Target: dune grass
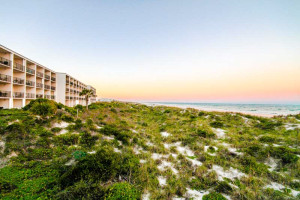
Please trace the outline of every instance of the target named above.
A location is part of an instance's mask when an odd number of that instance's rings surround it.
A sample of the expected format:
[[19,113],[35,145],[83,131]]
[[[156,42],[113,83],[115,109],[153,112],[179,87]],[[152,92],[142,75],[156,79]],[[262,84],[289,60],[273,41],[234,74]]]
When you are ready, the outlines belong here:
[[[51,101],[51,112],[41,112],[37,106],[28,107],[24,110],[2,110],[0,122],[0,152],[1,160],[0,179],[1,199],[47,199],[138,199],[142,198],[157,199],[189,198],[200,199],[293,199],[300,198],[300,151],[299,147],[300,137],[299,131],[300,115],[281,116],[270,118],[259,117],[234,113],[206,112],[193,109],[184,109],[160,106],[152,107],[140,104],[117,102],[107,102],[91,104],[88,111],[81,107],[71,108],[56,104],[56,109]],[[80,111],[76,119],[76,109]],[[43,102],[43,107],[48,103]]]

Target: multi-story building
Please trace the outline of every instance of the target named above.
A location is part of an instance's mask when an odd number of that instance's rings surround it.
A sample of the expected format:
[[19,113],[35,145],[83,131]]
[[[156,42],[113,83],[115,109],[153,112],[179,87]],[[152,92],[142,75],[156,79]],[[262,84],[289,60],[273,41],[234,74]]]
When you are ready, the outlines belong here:
[[[79,93],[84,89],[88,89],[87,85],[65,73],[59,73],[52,70],[19,54],[1,45],[0,46],[0,107],[5,108],[20,108],[28,104],[32,99],[41,98],[45,98],[54,100],[68,106],[74,106],[78,104],[85,105],[85,101],[84,96],[79,96]],[[88,86],[91,88],[96,92],[95,88]],[[90,103],[92,98],[91,96]]]

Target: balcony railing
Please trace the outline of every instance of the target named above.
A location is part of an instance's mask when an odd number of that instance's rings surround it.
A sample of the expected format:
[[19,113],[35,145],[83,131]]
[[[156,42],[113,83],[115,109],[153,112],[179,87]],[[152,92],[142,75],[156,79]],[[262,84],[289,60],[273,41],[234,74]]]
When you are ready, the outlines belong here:
[[48,90],[50,90],[51,86],[50,88],[50,85],[44,85],[44,88]]
[[51,95],[45,95],[46,100],[47,99],[51,99]]
[[19,78],[15,77],[13,79],[13,84],[24,85],[24,79]]
[[26,80],[26,85],[32,87],[36,86],[35,85],[35,82],[33,81]]
[[13,94],[13,98],[24,98],[24,93],[22,92],[14,92]]
[[26,70],[26,72],[32,75],[36,74],[35,73],[35,70],[27,67]]
[[51,90],[55,90],[56,88],[57,87],[51,86]]
[[66,92],[69,92],[70,91],[69,88],[66,88]]
[[67,86],[69,83],[69,81],[67,79],[66,82]]
[[72,87],[74,83],[72,82],[70,82],[70,84]]
[[0,98],[10,98],[11,96],[11,92],[9,91],[4,91],[0,90]]
[[73,100],[73,97],[70,97],[70,100]]
[[73,89],[70,89],[70,93],[73,93]]
[[55,95],[51,95],[51,99],[54,100],[55,99]]
[[44,76],[44,74],[40,72],[37,72],[36,76],[37,74],[37,77],[43,78]]
[[2,57],[0,57],[0,64],[3,65],[8,66],[6,67],[11,67],[11,61]]
[[36,98],[43,98],[43,94],[36,94]]
[[45,77],[43,77],[47,80],[50,80],[50,76],[45,74]]
[[39,88],[43,88],[43,84],[41,83],[36,83],[36,87]]
[[36,95],[33,93],[26,93],[26,98],[30,98],[31,99],[35,98]]
[[56,80],[56,78],[55,77],[51,77],[51,81],[55,82]]
[[1,82],[5,82],[10,83],[11,81],[11,76],[2,74],[0,74],[0,80]]
[[69,96],[66,96],[66,99],[69,99]]
[[14,68],[16,70],[24,72],[25,67],[21,64],[17,63],[14,63],[13,69]]

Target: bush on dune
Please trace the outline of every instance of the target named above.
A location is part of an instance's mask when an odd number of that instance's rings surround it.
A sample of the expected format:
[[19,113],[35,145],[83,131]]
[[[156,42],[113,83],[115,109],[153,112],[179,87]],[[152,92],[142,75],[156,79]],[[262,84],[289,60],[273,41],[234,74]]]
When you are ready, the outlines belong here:
[[212,192],[206,195],[204,195],[202,199],[205,200],[228,200],[221,194],[216,192]]
[[129,131],[124,129],[117,128],[116,126],[110,125],[106,125],[99,131],[102,133],[106,135],[114,135],[116,138],[117,139],[121,141],[125,144],[128,144],[129,142],[129,140],[131,136],[129,135]]
[[215,122],[211,122],[210,125],[211,126],[214,128],[222,128],[224,126],[223,122],[219,121],[213,121]]
[[39,115],[43,117],[55,114],[57,110],[57,103],[51,100],[45,99],[35,99],[37,100],[32,100],[29,104],[24,107],[23,110],[28,110],[32,112],[34,114]]
[[135,200],[140,198],[140,192],[132,185],[126,182],[119,182],[121,183],[116,183],[111,186],[106,196],[105,197],[106,200]]
[[134,155],[127,153],[120,154],[113,151],[112,147],[108,146],[101,146],[95,154],[89,154],[84,157],[80,159],[78,163],[65,171],[62,175],[59,182],[63,188],[74,185],[77,181],[84,180],[92,183],[101,182],[105,182],[109,180],[113,180],[121,178],[127,180],[131,180],[135,178],[139,173],[139,161]]
[[260,119],[260,123],[255,124],[255,128],[256,127],[262,130],[275,130],[275,128],[281,126],[282,124],[282,122],[278,121],[274,122],[269,119],[261,118]]

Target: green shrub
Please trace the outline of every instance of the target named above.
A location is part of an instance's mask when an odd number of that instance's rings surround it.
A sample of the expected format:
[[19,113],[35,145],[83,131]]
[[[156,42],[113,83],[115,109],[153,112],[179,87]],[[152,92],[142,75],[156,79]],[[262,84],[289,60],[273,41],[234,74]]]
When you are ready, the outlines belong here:
[[215,134],[213,133],[211,133],[207,131],[202,129],[198,129],[196,132],[198,136],[206,138],[210,138],[215,136]]
[[94,123],[92,119],[90,118],[88,118],[85,123],[86,127],[90,129],[93,129],[94,127]]
[[107,194],[105,197],[106,200],[136,200],[140,198],[140,193],[134,186],[129,183],[125,182],[119,182],[121,183],[116,183],[112,185],[109,189]]
[[210,125],[211,126],[215,128],[220,128],[224,127],[224,124],[220,121],[213,121],[215,122],[211,122]]
[[93,103],[88,106],[89,110],[95,110],[100,108],[103,107],[101,103]]
[[63,129],[59,127],[55,127],[50,130],[54,133],[58,133]]
[[27,110],[28,110],[37,115],[43,116],[43,117],[55,114],[57,110],[57,105],[54,101],[46,99],[35,99],[37,100],[33,100],[27,105],[22,109]]
[[74,118],[71,116],[64,114],[61,116],[61,120],[65,121],[66,122],[70,122],[68,123],[74,122]]
[[73,108],[80,111],[82,111],[86,108],[80,104],[78,104]]
[[52,197],[57,193],[58,189],[56,182],[59,174],[57,168],[54,166],[50,166],[38,161],[30,161],[29,163],[16,166],[14,165],[10,165],[0,169],[0,183],[1,191],[0,198],[3,199],[49,199],[49,197]]
[[226,198],[221,194],[216,192],[212,192],[208,194],[203,196],[202,200],[226,200]]
[[259,138],[260,143],[261,142],[268,143],[272,143],[276,141],[277,140],[273,137],[269,136],[263,136]]
[[268,171],[268,167],[265,165],[261,163],[256,162],[256,159],[253,157],[249,156],[245,156],[241,158],[240,162],[244,167],[244,171],[247,173],[249,173],[260,176],[258,175],[266,174]]
[[6,180],[1,177],[0,180],[0,189],[1,193],[7,193],[12,191],[18,187],[13,183]]
[[96,184],[81,180],[82,181],[77,182],[73,185],[63,190],[56,194],[54,199],[65,200],[84,199],[88,200],[89,199],[104,199],[104,196],[106,191],[104,187],[99,184]]
[[275,147],[271,148],[269,153],[274,157],[277,158],[281,159],[283,164],[284,164],[296,163],[298,161],[299,157],[290,150],[289,148],[285,147]]
[[79,142],[80,144],[85,146],[90,147],[94,146],[95,143],[98,138],[97,136],[92,136],[90,133],[86,132],[82,132],[81,134],[80,132],[80,137]]
[[120,129],[115,126],[111,125],[105,125],[101,130],[100,128],[100,132],[106,135],[114,135],[116,139],[120,140],[121,141],[125,144],[128,144],[129,143],[130,135],[128,130],[124,129]]
[[75,159],[75,160],[79,160],[87,156],[87,153],[83,151],[79,150],[80,151],[76,151],[72,154]]
[[217,192],[222,193],[228,194],[233,191],[232,187],[226,182],[224,181],[220,181],[222,182],[218,182],[218,184],[215,189]]
[[80,119],[76,119],[78,120],[75,120],[75,124],[71,124],[66,128],[70,131],[75,131],[79,132],[83,130],[82,127],[83,129],[84,125]]
[[273,130],[277,127],[278,127],[282,125],[282,122],[277,122],[279,121],[274,122],[268,119],[262,118],[260,119],[260,123],[255,124],[255,127],[259,128],[263,130]]
[[214,147],[210,146],[208,148],[208,152],[213,153],[216,151]]
[[250,144],[244,151],[250,155],[257,158],[266,158],[267,154],[267,150],[266,152],[264,148],[263,145],[257,144],[252,144],[252,145]]
[[77,182],[81,180],[87,181],[91,183],[96,183],[100,181],[104,182],[110,180],[119,179],[120,176],[124,180],[134,180],[140,174],[139,169],[139,160],[134,154],[126,153],[121,154],[114,152],[112,146],[101,146],[95,154],[88,154],[84,157],[79,160],[77,164],[71,167],[66,171],[62,171],[61,178],[59,179],[60,185],[64,188],[73,185]]
[[114,113],[117,113],[117,110],[115,108],[111,108],[110,111]]
[[73,107],[67,107],[66,105],[65,110],[66,111],[72,115],[75,116],[77,113],[77,109],[76,109]]
[[206,113],[202,111],[201,110],[198,114],[199,117],[206,115],[204,114]]
[[58,144],[69,145],[73,145],[77,143],[78,143],[79,137],[79,135],[67,133],[68,134],[63,134],[55,137],[54,139]]

